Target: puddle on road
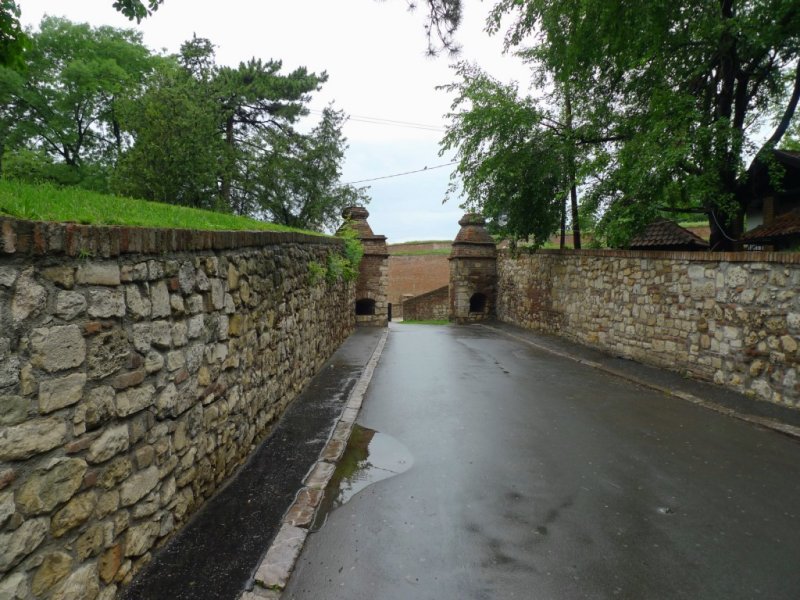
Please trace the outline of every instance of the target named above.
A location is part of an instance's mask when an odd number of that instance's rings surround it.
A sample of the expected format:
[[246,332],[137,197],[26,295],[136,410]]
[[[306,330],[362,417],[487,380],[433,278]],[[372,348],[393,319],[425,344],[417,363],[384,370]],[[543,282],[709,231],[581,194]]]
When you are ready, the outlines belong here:
[[393,437],[355,424],[349,442],[325,491],[324,495],[310,531],[318,531],[325,523],[330,512],[343,505],[359,492],[372,484],[407,471],[413,464],[413,457],[405,446]]

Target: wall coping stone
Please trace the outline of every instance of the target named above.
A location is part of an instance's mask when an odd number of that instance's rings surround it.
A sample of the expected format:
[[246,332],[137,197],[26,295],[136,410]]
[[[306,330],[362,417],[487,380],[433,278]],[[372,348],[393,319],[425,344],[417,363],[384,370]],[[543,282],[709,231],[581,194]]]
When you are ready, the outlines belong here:
[[20,220],[8,217],[0,217],[0,255],[35,256],[64,254],[71,257],[86,255],[105,258],[129,254],[157,254],[187,251],[224,250],[292,243],[344,245],[344,241],[338,238],[291,232],[253,231],[206,231],[181,229],[86,225],[68,222],[48,222]]
[[[538,249],[533,252],[520,252],[520,256],[535,254],[545,255],[612,258],[652,259],[659,260],[683,260],[691,262],[711,262],[715,263],[730,262],[793,264],[800,264],[800,253],[795,253],[768,251],[712,252],[684,251],[654,251],[632,250],[602,249]],[[507,258],[510,254],[510,250],[504,249],[500,251]]]

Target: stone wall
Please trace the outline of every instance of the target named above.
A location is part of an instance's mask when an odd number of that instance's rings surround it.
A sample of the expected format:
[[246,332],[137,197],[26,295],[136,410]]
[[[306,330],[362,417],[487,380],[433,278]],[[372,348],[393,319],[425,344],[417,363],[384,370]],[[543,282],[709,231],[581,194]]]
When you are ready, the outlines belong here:
[[449,316],[449,286],[446,285],[437,289],[406,300],[402,304],[403,320],[447,320]]
[[154,549],[163,544],[247,457],[287,406],[354,327],[353,284],[320,282],[309,273],[308,263],[326,264],[329,253],[341,251],[341,240],[306,235],[259,232],[206,232],[90,227],[0,220],[0,598],[111,598],[149,560]]
[[359,267],[359,275],[356,286],[356,300],[368,299],[374,301],[374,313],[362,315],[356,314],[356,321],[358,325],[375,326],[386,326],[388,321],[388,305],[386,292],[388,285],[388,255],[384,254],[368,253],[369,245],[364,241],[365,252]]
[[758,399],[800,407],[800,385],[798,381],[798,345],[800,341],[800,254],[760,252],[738,253],[641,252],[623,251],[544,251],[513,258],[504,252],[498,260],[498,294],[497,315],[501,320],[539,331],[556,334],[630,358],[682,372],[692,377],[715,382]]

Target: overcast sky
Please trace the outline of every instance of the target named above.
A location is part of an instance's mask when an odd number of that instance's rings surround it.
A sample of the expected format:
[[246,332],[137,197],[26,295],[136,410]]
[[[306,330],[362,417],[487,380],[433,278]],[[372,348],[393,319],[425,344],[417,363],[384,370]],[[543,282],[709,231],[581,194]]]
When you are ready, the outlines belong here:
[[[309,106],[317,112],[331,102],[353,117],[344,130],[350,144],[344,168],[344,182],[349,182],[421,169],[451,162],[452,156],[438,157],[438,148],[451,98],[434,87],[453,81],[449,57],[426,58],[425,17],[423,2],[417,12],[409,13],[405,0],[257,0],[167,0],[155,14],[138,25],[128,21],[112,9],[112,0],[20,0],[23,24],[35,27],[44,14],[63,16],[78,22],[141,29],[147,46],[173,53],[194,34],[208,38],[216,45],[218,63],[234,65],[251,57],[281,59],[287,72],[300,65],[316,72],[326,71],[330,78]],[[376,233],[387,235],[390,243],[418,239],[453,239],[462,211],[455,200],[442,205],[452,166],[370,183],[370,223]],[[504,80],[525,80],[527,71],[515,57],[502,56],[502,41],[483,32],[484,18],[492,2],[465,0],[465,19],[457,37],[463,48],[460,58],[478,62],[494,76]],[[363,123],[363,117],[419,124],[429,128]]]

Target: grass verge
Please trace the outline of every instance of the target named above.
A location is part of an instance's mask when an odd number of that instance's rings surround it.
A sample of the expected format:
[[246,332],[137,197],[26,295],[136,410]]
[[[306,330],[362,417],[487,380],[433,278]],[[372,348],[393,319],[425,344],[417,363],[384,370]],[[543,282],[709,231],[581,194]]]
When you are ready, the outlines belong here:
[[61,188],[48,184],[35,185],[0,179],[0,214],[24,220],[73,222],[90,225],[102,225],[203,230],[219,230],[296,232],[315,235],[323,235],[316,232],[306,231],[235,215],[180,206],[101,194],[77,188]]

